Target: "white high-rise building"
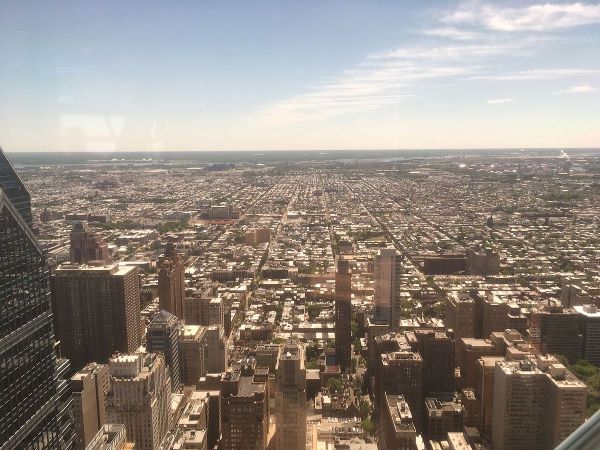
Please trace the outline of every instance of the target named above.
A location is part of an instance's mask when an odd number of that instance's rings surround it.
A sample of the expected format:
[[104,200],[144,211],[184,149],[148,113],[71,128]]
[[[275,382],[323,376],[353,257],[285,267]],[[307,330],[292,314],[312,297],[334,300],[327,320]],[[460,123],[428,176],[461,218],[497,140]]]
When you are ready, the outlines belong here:
[[552,356],[548,357],[539,356],[516,361],[498,361],[495,366],[493,404],[492,435],[492,450],[551,450],[577,429],[585,420],[588,390],[585,384],[577,378]]
[[304,450],[306,446],[306,432],[307,428],[306,417],[306,373],[304,359],[304,347],[299,344],[292,343],[281,346],[276,369],[276,450]]
[[169,429],[171,418],[171,381],[163,354],[147,353],[117,355],[109,360],[110,388],[107,398],[106,417],[108,423],[121,423],[125,425],[127,432],[128,440],[135,443],[135,448],[142,450],[154,450],[158,448],[161,441]]
[[374,315],[375,321],[389,323],[392,330],[398,329],[401,311],[401,297],[400,293],[402,268],[401,257],[395,249],[385,248],[387,249],[381,249],[375,259],[375,278]]

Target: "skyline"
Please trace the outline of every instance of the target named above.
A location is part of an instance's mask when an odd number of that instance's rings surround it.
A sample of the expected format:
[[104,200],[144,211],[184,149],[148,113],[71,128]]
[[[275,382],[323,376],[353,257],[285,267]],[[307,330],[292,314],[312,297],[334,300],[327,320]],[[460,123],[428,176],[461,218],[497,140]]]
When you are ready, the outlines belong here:
[[206,7],[190,2],[172,8],[158,2],[86,5],[65,1],[58,7],[0,3],[0,55],[5,62],[0,77],[0,145],[8,151],[292,150],[528,148],[595,148],[599,147],[600,89],[599,40],[600,2],[421,2],[414,4],[342,2],[272,5],[266,2],[234,2]]

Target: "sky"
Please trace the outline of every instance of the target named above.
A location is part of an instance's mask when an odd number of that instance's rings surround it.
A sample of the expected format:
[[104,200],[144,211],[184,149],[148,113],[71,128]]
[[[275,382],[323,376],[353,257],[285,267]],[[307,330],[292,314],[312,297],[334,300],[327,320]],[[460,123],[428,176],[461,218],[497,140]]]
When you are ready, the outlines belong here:
[[311,149],[528,148],[600,147],[600,2],[455,1],[351,1],[272,1],[250,0],[209,2],[193,0],[163,1],[21,1],[0,0],[0,145],[7,151],[261,150]]

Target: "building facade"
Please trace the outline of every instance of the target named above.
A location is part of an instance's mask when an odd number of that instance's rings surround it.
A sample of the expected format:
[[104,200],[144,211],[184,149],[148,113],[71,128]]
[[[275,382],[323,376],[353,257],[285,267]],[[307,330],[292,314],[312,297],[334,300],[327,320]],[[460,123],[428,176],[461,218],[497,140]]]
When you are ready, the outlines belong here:
[[337,259],[337,270],[335,278],[335,340],[336,360],[342,371],[346,371],[351,367],[352,347],[352,336],[351,332],[352,316],[351,291],[351,275],[348,260]]
[[382,354],[381,357],[380,380],[376,380],[381,384],[379,391],[380,404],[385,405],[385,394],[403,395],[407,402],[412,412],[413,422],[417,430],[420,430],[422,413],[423,395],[423,360],[420,354],[407,351],[399,351]]
[[30,195],[0,148],[0,324],[0,359],[2,363],[0,370],[0,448],[31,450],[39,448],[60,450],[73,448],[75,441],[70,405],[66,404],[65,394],[69,394],[63,375],[68,368],[68,361],[57,360],[54,353],[54,336],[47,267],[44,253],[33,232]]
[[104,364],[91,363],[71,377],[70,383],[73,400],[73,410],[75,430],[77,437],[77,448],[84,449],[91,442],[98,432],[102,429],[105,422],[105,413],[106,397],[109,387],[109,379],[108,366]]
[[103,242],[101,237],[89,230],[87,224],[80,222],[76,222],[70,234],[70,263],[85,264],[91,261],[100,261],[107,265],[110,261],[107,243]]
[[587,387],[572,374],[561,364],[553,358],[533,357],[517,361],[498,361],[495,366],[492,429],[492,450],[552,450],[584,422],[586,413]]
[[74,369],[78,370],[90,362],[106,363],[111,355],[116,352],[133,352],[141,345],[140,296],[138,273],[137,267],[112,265],[105,266],[61,265],[51,278],[51,286],[54,321],[57,337],[61,342],[64,355],[70,359]]
[[251,362],[247,361],[242,364],[234,366],[231,371],[226,372],[221,379],[221,427],[222,433],[221,450],[262,450],[266,448],[269,425],[268,390],[267,391],[268,368],[255,368]]
[[161,310],[153,319],[147,328],[146,341],[146,348],[149,353],[161,353],[163,354],[171,376],[171,384],[173,391],[177,391],[179,387],[181,375],[180,366],[179,343],[179,336],[180,330],[178,318],[167,311]]
[[181,319],[184,313],[183,308],[185,297],[185,268],[182,260],[177,252],[173,243],[167,243],[165,250],[164,258],[160,266],[158,272],[158,287],[160,308],[167,311]]
[[392,330],[397,330],[401,316],[401,279],[402,269],[401,258],[395,249],[381,249],[375,258],[374,267],[375,272],[374,297],[374,316],[376,321],[381,322],[387,322]]
[[304,450],[306,446],[306,377],[304,348],[299,344],[291,343],[283,345],[280,349],[276,371],[276,450]]
[[134,443],[136,450],[156,450],[169,429],[171,421],[171,384],[168,370],[162,354],[146,353],[117,355],[109,360],[110,388],[107,397],[106,418],[108,423],[121,423],[125,425],[127,432],[128,440]]
[[195,386],[200,378],[207,374],[206,365],[207,350],[206,337],[206,328],[196,325],[186,325],[180,328],[179,345],[180,371],[181,377],[181,383],[186,386]]

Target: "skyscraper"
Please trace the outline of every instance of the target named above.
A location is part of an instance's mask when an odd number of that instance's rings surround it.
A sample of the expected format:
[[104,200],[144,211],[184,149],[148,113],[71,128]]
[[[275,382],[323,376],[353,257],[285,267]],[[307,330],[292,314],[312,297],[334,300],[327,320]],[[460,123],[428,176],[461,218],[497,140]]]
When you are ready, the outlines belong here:
[[276,450],[304,450],[306,446],[306,372],[304,362],[304,348],[299,344],[291,343],[281,346],[276,369]]
[[73,400],[73,409],[75,425],[75,429],[77,436],[77,447],[84,450],[104,425],[106,396],[109,386],[109,375],[107,365],[101,364],[91,363],[75,374],[71,379],[71,385]]
[[0,449],[70,449],[74,444],[73,424],[69,414],[70,406],[64,403],[68,387],[61,378],[69,362],[62,360],[57,361],[54,352],[54,340],[50,296],[48,286],[48,272],[44,254],[31,229],[32,219],[29,193],[0,149],[0,324],[0,420]]
[[374,287],[375,293],[374,297],[375,305],[374,315],[377,322],[388,322],[392,330],[396,330],[398,328],[401,312],[400,296],[402,268],[400,256],[395,249],[386,248],[379,251],[375,258],[375,283]]
[[180,377],[181,383],[187,386],[195,386],[199,379],[206,374],[206,355],[207,351],[206,344],[206,328],[196,325],[186,325],[180,328],[179,341]]
[[206,366],[205,368],[207,373],[219,373],[225,370],[227,357],[227,346],[220,327],[212,325],[205,328],[206,354]]
[[455,351],[454,346],[454,341],[448,337],[447,333],[431,330],[415,330],[414,333],[418,341],[417,348],[423,360],[423,392],[427,395],[432,393],[447,392],[453,392],[455,387],[454,382],[455,371],[454,356]]
[[184,309],[183,318],[187,324],[207,326],[214,325],[220,326],[223,330],[224,326],[225,305],[222,298],[217,297],[213,297],[211,292],[208,290],[203,292],[199,291],[190,296],[185,298],[183,305]]
[[382,354],[381,357],[380,378],[375,382],[381,384],[377,390],[379,396],[378,401],[380,406],[385,405],[385,394],[403,394],[410,407],[415,427],[420,430],[421,419],[422,415],[423,394],[423,360],[420,354],[407,351],[399,351]]
[[90,261],[101,261],[108,264],[110,261],[107,244],[103,242],[101,237],[89,230],[87,224],[80,222],[76,222],[70,234],[70,263],[86,264]]
[[147,352],[156,353],[160,352],[164,355],[166,363],[169,369],[171,378],[171,386],[174,392],[178,390],[180,383],[180,372],[179,337],[180,328],[177,317],[167,311],[161,310],[153,319],[147,329],[146,342]]
[[546,305],[541,308],[533,310],[530,315],[530,336],[533,343],[539,348],[542,353],[557,354],[564,355],[570,363],[574,363],[582,358],[583,346],[583,335],[581,331],[580,315],[575,309],[567,308],[557,305]]
[[335,280],[335,340],[336,360],[342,371],[346,370],[350,367],[351,359],[351,276],[349,269],[349,261],[340,258],[337,262],[337,270]]
[[492,450],[549,450],[554,448],[583,423],[586,413],[587,387],[557,361],[551,357],[547,358],[540,357],[514,361],[499,361],[495,365],[492,435]]
[[6,157],[1,147],[0,150],[0,187],[4,192],[6,196],[10,201],[12,205],[30,229],[33,223],[32,218],[31,201],[30,194],[26,187]]
[[169,312],[175,315],[179,318],[183,318],[183,308],[185,296],[185,280],[184,275],[185,269],[184,265],[176,251],[174,243],[167,243],[165,250],[164,259],[160,266],[158,274],[158,287],[160,308]]
[[594,305],[578,305],[573,307],[580,317],[580,324],[583,337],[583,358],[596,366],[600,366],[600,309]]
[[156,450],[169,428],[171,419],[171,384],[169,374],[162,354],[145,353],[117,355],[109,360],[110,388],[107,398],[106,417],[108,423],[121,423],[126,426],[128,440],[135,443],[135,448],[142,450]]
[[472,338],[477,335],[476,328],[475,302],[468,292],[464,291],[454,292],[448,294],[445,307],[445,321],[447,328],[453,331],[454,339],[467,338]]
[[61,341],[64,354],[71,360],[74,369],[78,370],[90,362],[106,363],[111,355],[116,352],[133,352],[140,344],[140,305],[139,284],[137,267],[113,265],[106,266],[61,265],[51,278],[52,301],[54,312],[54,320],[57,336]]
[[245,360],[241,365],[237,364],[229,371],[223,374],[221,381],[221,425],[222,431],[221,450],[264,450],[266,447],[269,424],[268,394],[267,385],[269,372],[267,368],[256,368],[252,360]]

